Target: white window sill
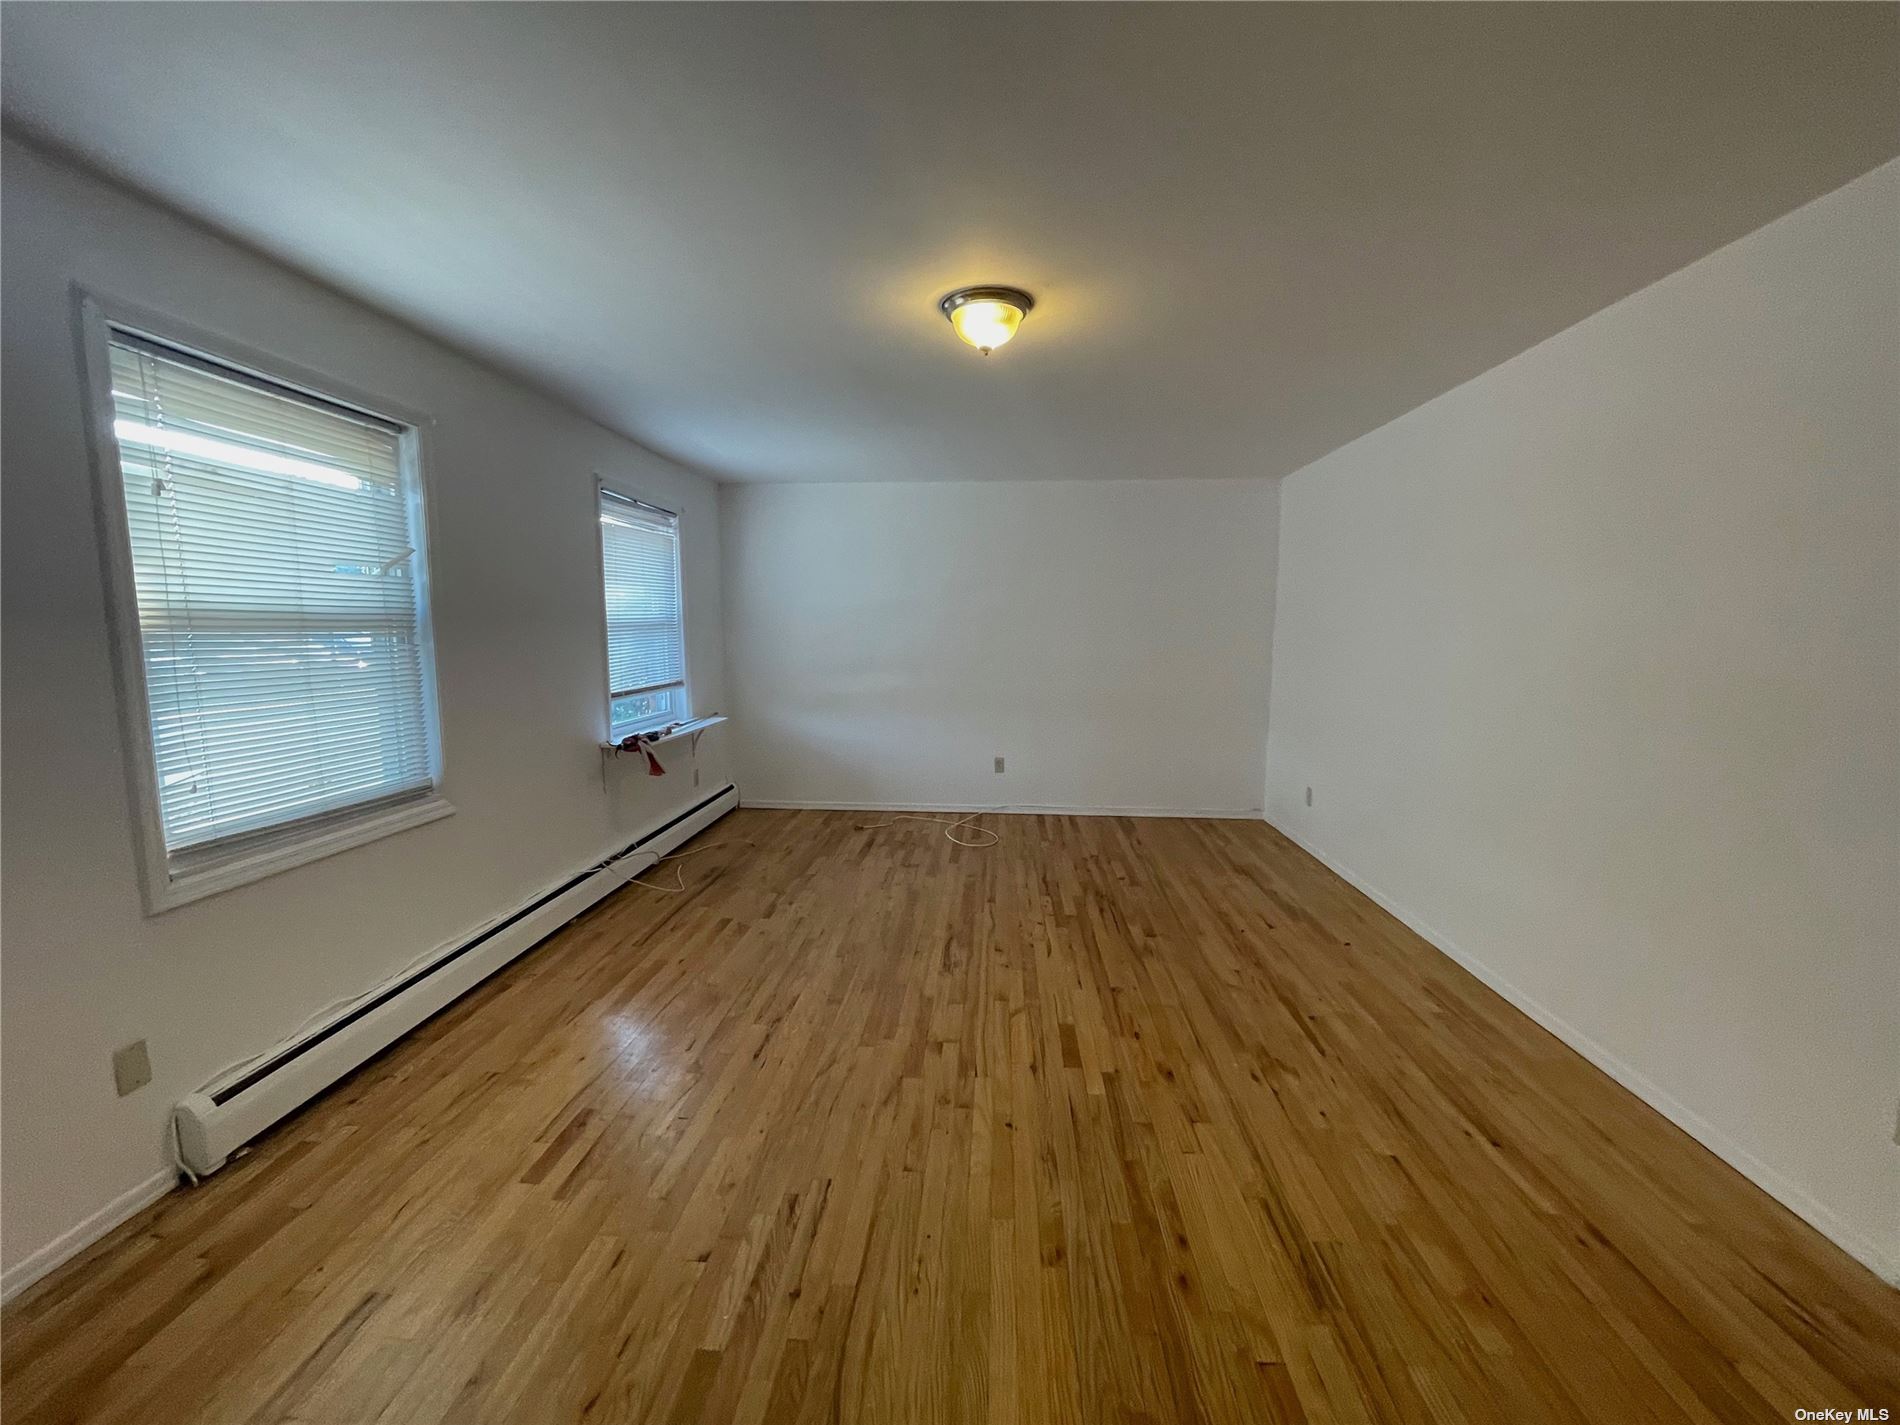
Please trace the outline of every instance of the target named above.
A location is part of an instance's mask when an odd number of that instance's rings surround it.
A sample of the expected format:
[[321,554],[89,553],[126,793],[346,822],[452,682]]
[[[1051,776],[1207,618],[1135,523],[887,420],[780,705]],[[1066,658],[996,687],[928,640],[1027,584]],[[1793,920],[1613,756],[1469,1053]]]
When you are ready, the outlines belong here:
[[[711,727],[728,721],[726,715],[714,714],[689,720],[666,730],[662,735],[649,738],[645,733],[630,733],[629,736],[639,736],[645,746],[662,746],[681,739],[693,737]],[[621,750],[616,742],[601,743],[602,752],[616,752]]]
[[454,805],[437,794],[336,824],[310,836],[233,855],[231,859],[164,875],[147,886],[147,912],[153,915],[448,816],[455,811]]

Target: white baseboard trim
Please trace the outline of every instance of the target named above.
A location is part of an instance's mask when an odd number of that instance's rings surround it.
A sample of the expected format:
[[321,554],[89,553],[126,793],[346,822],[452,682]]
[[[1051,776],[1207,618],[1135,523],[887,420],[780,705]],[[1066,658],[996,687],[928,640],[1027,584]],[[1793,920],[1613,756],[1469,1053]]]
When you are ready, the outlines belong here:
[[957,804],[951,803],[892,803],[848,801],[767,799],[744,797],[742,803],[745,807],[765,809],[847,811],[888,813],[907,812],[984,813],[1004,815],[1053,815],[1198,819],[1226,819],[1259,820],[1263,814],[1259,808],[1240,809],[1167,808],[1122,806]]
[[1765,1162],[1594,1039],[1548,1009],[1434,927],[1309,840],[1269,817],[1268,824],[1423,938],[1428,943],[1692,1137],[1887,1282],[1900,1287],[1900,1258],[1838,1215],[1802,1187]]
[[130,1218],[160,1199],[176,1185],[178,1173],[166,1169],[129,1189],[86,1218],[0,1274],[0,1303],[10,1301],[27,1288],[74,1257]]

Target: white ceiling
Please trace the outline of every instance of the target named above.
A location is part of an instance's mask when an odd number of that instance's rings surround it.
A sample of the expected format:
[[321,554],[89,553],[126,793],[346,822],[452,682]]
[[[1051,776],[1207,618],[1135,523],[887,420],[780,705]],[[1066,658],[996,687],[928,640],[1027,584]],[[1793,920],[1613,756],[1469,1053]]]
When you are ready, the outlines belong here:
[[[1900,6],[1488,6],[13,4],[4,6],[4,100],[10,122],[330,283],[562,396],[603,423],[723,479],[900,479],[1274,475],[1290,471],[1900,151]],[[1040,303],[1013,346],[986,360],[958,343],[933,306],[945,290],[976,281],[1025,285]]]

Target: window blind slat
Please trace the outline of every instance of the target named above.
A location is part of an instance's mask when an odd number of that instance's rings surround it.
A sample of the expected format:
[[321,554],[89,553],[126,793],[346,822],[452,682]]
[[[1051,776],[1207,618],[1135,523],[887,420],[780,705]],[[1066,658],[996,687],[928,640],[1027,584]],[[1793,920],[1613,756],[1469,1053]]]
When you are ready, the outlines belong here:
[[136,338],[115,335],[110,345],[114,429],[118,442],[163,831],[168,852],[204,851],[214,843],[431,787],[433,762],[417,572],[418,554],[397,429]]
[[[116,420],[152,426],[135,412],[162,397],[163,428],[173,433],[234,443],[262,452],[274,452],[332,464],[393,489],[400,484],[399,468],[386,455],[395,449],[399,433],[389,425],[351,416],[234,372],[221,373],[203,361],[180,354],[169,357],[133,338],[114,341],[110,356]],[[171,374],[162,391],[154,385],[147,362]]]
[[[615,736],[644,724],[667,721],[683,713],[684,699],[676,690],[634,700],[622,696],[635,690],[679,689],[685,676],[677,517],[602,491],[599,507],[608,643],[609,679],[615,703],[612,719]],[[622,716],[622,704],[640,703],[631,716]]]

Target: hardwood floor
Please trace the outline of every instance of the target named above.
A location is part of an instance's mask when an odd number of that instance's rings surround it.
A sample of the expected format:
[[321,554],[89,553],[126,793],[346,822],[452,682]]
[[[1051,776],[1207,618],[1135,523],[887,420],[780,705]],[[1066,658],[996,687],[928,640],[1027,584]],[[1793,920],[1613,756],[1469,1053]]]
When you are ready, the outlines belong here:
[[851,814],[744,811],[699,837],[679,894],[624,890],[288,1122],[199,1189],[172,1194],[4,1313],[4,1419],[163,1422],[1012,1422],[1789,1422],[1797,1408],[1888,1407],[1900,1420],[1900,1296],[1262,823],[1010,817],[993,850],[960,849],[923,822],[859,831]]

